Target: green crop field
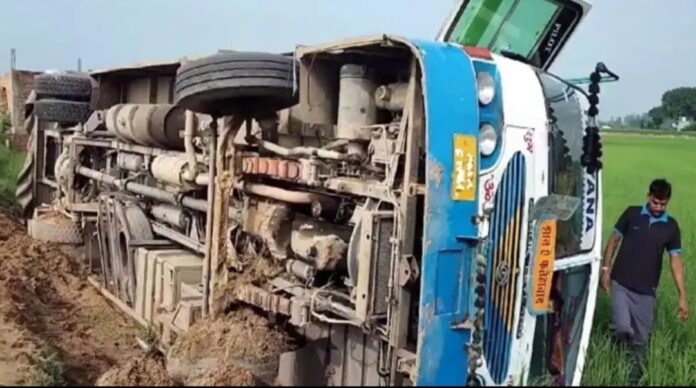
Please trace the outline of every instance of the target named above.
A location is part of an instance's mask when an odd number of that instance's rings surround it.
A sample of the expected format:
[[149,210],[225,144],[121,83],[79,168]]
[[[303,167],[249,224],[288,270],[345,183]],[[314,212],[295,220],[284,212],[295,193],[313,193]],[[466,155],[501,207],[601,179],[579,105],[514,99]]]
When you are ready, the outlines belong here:
[[[690,201],[696,197],[696,139],[609,134],[603,137],[604,141],[604,215],[603,234],[605,242],[611,232],[617,218],[626,206],[644,203],[649,182],[655,177],[664,177],[673,184],[673,196],[668,211],[680,223],[684,253],[685,279],[692,318],[686,323],[677,320],[677,295],[670,270],[669,261],[666,256],[657,297],[655,323],[650,350],[650,357],[644,381],[648,385],[696,385],[696,285],[692,280],[696,275],[696,213]],[[601,289],[597,302],[594,328],[583,379],[583,385],[622,385],[626,383],[628,366],[625,355],[619,353],[610,344],[608,326],[611,314],[609,297]]]
[[24,154],[8,148],[1,144],[0,145],[0,206],[7,207],[13,205],[15,197],[15,192],[17,181],[17,176],[23,166],[24,160]]

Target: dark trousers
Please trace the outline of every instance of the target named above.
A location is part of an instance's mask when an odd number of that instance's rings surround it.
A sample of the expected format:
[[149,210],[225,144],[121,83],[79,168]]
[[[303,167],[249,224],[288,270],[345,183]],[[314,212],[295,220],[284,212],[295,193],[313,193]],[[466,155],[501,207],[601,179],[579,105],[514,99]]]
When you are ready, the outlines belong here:
[[655,297],[636,293],[624,287],[616,281],[612,281],[611,291],[612,313],[612,319],[614,327],[614,333],[617,340],[629,349],[631,361],[630,384],[635,385],[640,381],[647,358],[649,346],[649,342],[654,320]]

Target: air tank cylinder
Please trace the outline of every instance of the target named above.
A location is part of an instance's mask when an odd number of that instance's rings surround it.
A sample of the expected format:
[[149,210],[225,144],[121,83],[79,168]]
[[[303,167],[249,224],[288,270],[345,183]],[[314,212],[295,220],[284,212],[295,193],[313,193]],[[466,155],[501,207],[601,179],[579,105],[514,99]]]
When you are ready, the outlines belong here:
[[159,204],[151,206],[151,213],[154,218],[158,220],[166,223],[180,229],[185,229],[188,224],[188,217],[182,208],[173,205],[165,204]]
[[186,158],[172,155],[160,155],[153,159],[150,168],[151,173],[157,180],[177,186],[184,186],[185,182],[182,175],[187,168],[188,162]]
[[337,129],[337,138],[350,141],[347,147],[349,155],[362,156],[366,153],[366,146],[371,138],[371,129],[364,127],[376,124],[377,117],[377,107],[375,101],[375,91],[377,86],[367,66],[355,64],[346,64],[340,68],[340,84]]
[[117,156],[117,165],[119,168],[134,172],[139,172],[145,168],[145,163],[144,156],[139,154],[119,153]]
[[184,140],[180,133],[184,128],[185,109],[175,105],[167,104],[118,104],[111,107],[107,112],[105,121],[108,131],[114,134],[120,140],[124,142],[170,150],[184,150]]

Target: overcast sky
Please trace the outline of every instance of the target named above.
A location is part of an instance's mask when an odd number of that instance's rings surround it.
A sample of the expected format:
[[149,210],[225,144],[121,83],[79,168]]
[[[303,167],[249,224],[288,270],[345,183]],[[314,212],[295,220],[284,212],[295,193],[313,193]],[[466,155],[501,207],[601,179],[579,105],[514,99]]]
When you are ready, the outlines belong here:
[[[82,58],[83,69],[111,67],[158,59],[176,59],[182,56],[208,54],[220,49],[290,51],[298,44],[322,43],[336,39],[379,33],[390,33],[421,39],[434,38],[455,0],[81,0],[0,0],[0,73],[10,66],[10,48],[17,49],[17,67],[35,69],[76,68],[77,58]],[[601,108],[603,117],[646,111],[659,103],[663,92],[678,85],[696,86],[696,0],[593,0],[594,8],[552,70],[566,77],[586,77],[599,60],[622,77],[621,83],[604,85]]]

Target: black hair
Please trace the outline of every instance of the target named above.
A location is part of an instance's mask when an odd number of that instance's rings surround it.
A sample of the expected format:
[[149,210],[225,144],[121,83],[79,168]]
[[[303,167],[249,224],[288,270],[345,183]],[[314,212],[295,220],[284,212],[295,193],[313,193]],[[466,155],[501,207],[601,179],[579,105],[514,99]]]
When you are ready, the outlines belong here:
[[656,198],[660,200],[668,200],[671,198],[672,190],[671,184],[665,179],[656,179],[651,182],[649,189],[649,194]]

